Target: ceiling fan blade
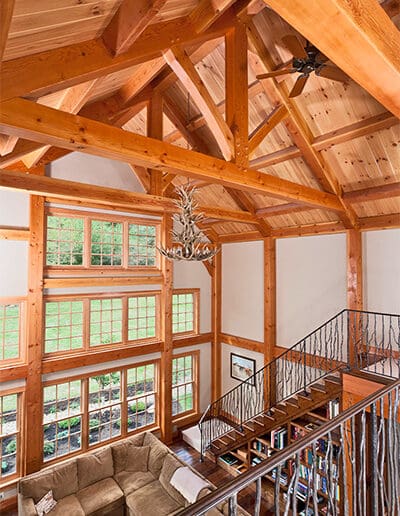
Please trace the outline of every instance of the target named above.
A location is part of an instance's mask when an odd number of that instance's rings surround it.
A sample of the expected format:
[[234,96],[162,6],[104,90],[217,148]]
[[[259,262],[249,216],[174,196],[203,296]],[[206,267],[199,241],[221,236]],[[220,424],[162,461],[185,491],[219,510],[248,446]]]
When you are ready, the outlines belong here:
[[309,77],[309,75],[308,74],[304,74],[299,76],[296,82],[289,95],[289,98],[293,98],[301,94],[304,89],[305,86]]
[[292,68],[285,68],[287,69],[275,70],[273,71],[268,73],[257,75],[256,77],[258,80],[268,78],[274,77],[287,74],[292,73],[296,71],[296,69]]
[[321,66],[316,72],[316,75],[329,79],[345,83],[349,83],[350,81],[350,77],[342,71],[342,70],[335,66],[323,65],[325,66]]
[[307,54],[303,46],[299,40],[295,35],[286,35],[282,37],[282,41],[288,49],[293,55],[294,57],[301,58],[307,58]]

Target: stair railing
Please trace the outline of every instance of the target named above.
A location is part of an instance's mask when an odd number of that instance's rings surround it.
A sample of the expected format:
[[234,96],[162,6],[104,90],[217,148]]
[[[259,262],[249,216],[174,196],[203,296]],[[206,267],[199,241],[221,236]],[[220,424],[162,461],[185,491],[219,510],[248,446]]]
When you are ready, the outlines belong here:
[[[270,510],[276,515],[298,514],[315,515],[319,514],[365,516],[398,516],[400,512],[400,380],[393,380],[390,385],[386,386],[353,406],[272,456],[180,512],[177,516],[200,516],[217,506],[230,516],[240,514],[237,502],[238,493],[255,482],[256,488],[255,502],[252,514],[259,516],[263,486],[262,477],[271,478],[274,482],[273,498]],[[221,507],[224,502],[228,502],[228,509]]]
[[202,457],[215,439],[222,437],[233,429],[241,431],[246,422],[269,410],[278,404],[301,392],[307,393],[308,387],[336,371],[343,369],[365,369],[373,373],[385,374],[392,377],[400,377],[400,315],[347,310],[343,310],[301,340],[240,384],[209,405],[199,423],[201,439],[201,451]]

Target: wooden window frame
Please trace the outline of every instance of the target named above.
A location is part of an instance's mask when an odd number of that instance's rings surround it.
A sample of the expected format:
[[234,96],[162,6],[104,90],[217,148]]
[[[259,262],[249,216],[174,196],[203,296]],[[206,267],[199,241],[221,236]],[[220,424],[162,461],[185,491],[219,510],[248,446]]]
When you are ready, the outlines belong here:
[[[161,328],[160,300],[161,292],[156,290],[144,291],[114,292],[107,293],[83,294],[47,295],[44,298],[45,307],[47,302],[77,301],[82,299],[83,303],[83,344],[82,348],[69,350],[64,350],[52,352],[46,352],[45,347],[45,340],[43,340],[43,355],[44,359],[57,356],[70,356],[94,353],[102,350],[106,351],[119,349],[129,347],[135,347],[140,345],[160,342]],[[112,299],[122,299],[122,341],[108,344],[90,345],[90,300],[97,300]],[[155,296],[155,337],[151,337],[134,340],[128,340],[128,299],[134,297],[147,297],[150,296]],[[44,309],[43,327],[46,329],[46,314]]]
[[14,482],[23,476],[24,452],[25,447],[24,430],[24,401],[25,391],[24,387],[10,389],[0,390],[0,397],[17,394],[17,429],[16,436],[17,434],[16,463],[16,472],[6,477],[0,477],[0,489],[3,489],[16,483]]
[[[42,388],[50,386],[79,380],[81,383],[81,409],[82,413],[81,434],[81,446],[80,450],[44,461],[42,456],[42,464],[48,466],[82,454],[123,439],[129,436],[141,433],[147,431],[153,431],[159,429],[160,413],[160,376],[159,372],[160,364],[160,359],[157,359],[134,363],[118,367],[102,369],[71,377],[59,378],[54,380],[43,382]],[[120,372],[121,376],[121,420],[121,434],[106,441],[102,441],[95,444],[89,445],[89,378],[100,375],[113,373],[114,372]],[[155,370],[155,391],[154,395],[155,403],[155,419],[154,424],[149,425],[128,431],[127,425],[128,413],[127,382],[127,370],[150,364],[154,364]],[[42,431],[41,436],[41,449],[43,450],[44,440]]]
[[[130,274],[134,271],[140,274],[146,274],[150,272],[161,272],[161,261],[158,251],[155,255],[155,266],[130,266],[128,262],[129,258],[129,224],[146,225],[155,227],[155,235],[156,245],[160,245],[161,231],[161,221],[152,219],[135,217],[127,215],[116,215],[68,209],[48,206],[45,212],[46,227],[45,228],[45,246],[47,243],[47,216],[78,218],[83,219],[84,227],[84,233],[82,265],[47,265],[47,259],[45,259],[45,272],[48,277],[58,274],[67,275],[85,271],[85,275],[97,275],[101,272],[102,275],[112,274],[117,272],[121,275]],[[91,225],[92,221],[116,222],[122,224],[122,261],[121,265],[91,265]],[[45,253],[47,258],[47,249]]]
[[[194,350],[188,352],[176,354],[173,355],[172,360],[183,358],[187,356],[192,356],[192,364],[193,378],[191,382],[185,382],[184,385],[191,383],[193,387],[192,386],[193,400],[193,408],[184,412],[181,412],[172,416],[172,422],[177,423],[187,418],[199,413],[199,405],[200,387],[199,380],[200,358],[200,350]],[[172,390],[175,386],[172,381]]]
[[177,339],[186,337],[199,335],[200,321],[200,288],[185,288],[183,289],[173,289],[173,295],[188,294],[193,294],[193,330],[189,331],[181,332],[173,332],[173,338]]
[[20,307],[19,312],[19,328],[18,357],[8,359],[0,360],[0,368],[7,367],[14,365],[19,365],[25,363],[26,357],[26,297],[20,296],[16,296],[12,297],[0,297],[0,303],[4,305],[5,304],[19,304]]

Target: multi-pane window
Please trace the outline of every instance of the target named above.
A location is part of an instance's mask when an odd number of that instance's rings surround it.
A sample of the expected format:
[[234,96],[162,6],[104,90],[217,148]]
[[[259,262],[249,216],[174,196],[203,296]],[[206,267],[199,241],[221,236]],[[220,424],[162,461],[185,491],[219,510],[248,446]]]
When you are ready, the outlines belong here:
[[172,414],[174,416],[195,410],[196,404],[197,365],[197,355],[192,353],[175,357],[172,362]]
[[0,302],[0,360],[9,360],[18,359],[20,355],[21,327],[21,314],[23,305],[21,301]]
[[54,266],[81,266],[83,262],[84,232],[84,220],[81,218],[47,215],[47,237],[46,264]]
[[44,460],[46,461],[69,454],[81,449],[82,423],[82,384],[81,380],[76,380],[68,382],[61,383],[44,387],[43,430],[43,435],[44,439],[43,452]]
[[20,445],[20,428],[19,405],[19,398],[21,395],[17,393],[13,393],[0,396],[0,458],[1,468],[0,481],[6,481],[18,474],[19,451]]
[[114,372],[93,376],[89,378],[88,409],[89,419],[89,445],[94,445],[121,435],[121,371]]
[[45,304],[45,353],[74,350],[83,348],[83,301],[74,301],[65,300],[61,301],[47,301]]
[[128,260],[129,266],[149,266],[154,267],[156,264],[156,226],[137,224],[129,224],[129,249]]
[[47,232],[46,265],[51,268],[68,268],[72,266],[83,268],[111,267],[122,269],[142,267],[149,268],[159,268],[159,260],[157,246],[159,235],[159,222],[125,216],[116,216],[54,208],[50,208],[47,217]]
[[152,295],[140,296],[130,297],[128,300],[128,340],[134,340],[152,338],[156,337],[157,332],[156,323],[156,296]]
[[198,295],[198,291],[180,291],[174,294],[173,293],[172,308],[172,320],[173,332],[174,334],[185,333],[197,333],[197,308],[198,304],[197,299]]
[[118,342],[122,342],[122,298],[112,298],[110,299],[94,299],[90,301],[90,346],[95,346],[114,343]]
[[128,432],[143,427],[155,424],[156,410],[156,367],[154,363],[150,363],[127,369],[127,395],[128,415],[127,426]]
[[98,265],[102,266],[106,265],[111,266],[122,266],[123,238],[123,224],[116,222],[92,220],[91,223],[91,265],[95,266]]

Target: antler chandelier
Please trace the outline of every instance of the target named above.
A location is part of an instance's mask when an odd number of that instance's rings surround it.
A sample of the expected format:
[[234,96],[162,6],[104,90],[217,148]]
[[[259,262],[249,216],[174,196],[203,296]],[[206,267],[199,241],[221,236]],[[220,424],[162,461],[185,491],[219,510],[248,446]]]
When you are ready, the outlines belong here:
[[195,189],[188,186],[181,186],[176,188],[179,199],[174,201],[180,212],[173,215],[173,220],[181,225],[181,231],[173,229],[171,233],[174,244],[172,247],[168,248],[159,247],[158,250],[163,256],[170,260],[201,261],[210,260],[218,253],[219,249],[205,241],[205,236],[203,232],[197,229],[196,225],[204,219],[204,215],[201,213],[193,214],[198,205],[194,198]]

